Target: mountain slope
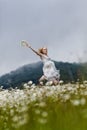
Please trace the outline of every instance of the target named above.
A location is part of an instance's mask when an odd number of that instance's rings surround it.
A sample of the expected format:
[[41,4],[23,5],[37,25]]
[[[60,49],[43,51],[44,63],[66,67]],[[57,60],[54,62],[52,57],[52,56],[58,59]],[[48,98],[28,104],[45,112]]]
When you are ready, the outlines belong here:
[[[42,76],[43,72],[42,71],[42,66],[43,66],[42,62],[36,62],[38,63],[34,63],[26,65],[25,65],[21,67],[16,70],[12,71],[11,72],[0,77],[0,86],[2,85],[5,87],[3,88],[13,87],[13,88],[17,86],[19,86],[24,83],[30,81],[28,80],[32,80],[36,85],[38,83],[38,79]],[[80,73],[81,68],[79,64],[73,63],[74,64],[68,63],[58,62],[54,61],[57,68],[58,69],[60,70],[60,75],[61,75],[60,79],[64,80],[66,82],[72,81],[76,81],[77,79],[81,77],[81,71]]]

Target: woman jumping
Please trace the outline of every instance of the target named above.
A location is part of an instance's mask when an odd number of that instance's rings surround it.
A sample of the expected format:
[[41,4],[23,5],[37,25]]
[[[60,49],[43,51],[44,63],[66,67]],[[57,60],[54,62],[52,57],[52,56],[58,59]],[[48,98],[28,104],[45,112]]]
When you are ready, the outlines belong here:
[[50,59],[48,55],[48,51],[47,48],[43,47],[44,48],[41,48],[37,51],[30,46],[26,41],[22,41],[21,43],[23,43],[21,44],[29,48],[36,54],[40,57],[43,63],[43,74],[41,78],[40,77],[39,82],[46,80],[48,81],[52,81],[53,84],[56,85],[58,84],[60,76],[59,70],[56,69],[54,62]]

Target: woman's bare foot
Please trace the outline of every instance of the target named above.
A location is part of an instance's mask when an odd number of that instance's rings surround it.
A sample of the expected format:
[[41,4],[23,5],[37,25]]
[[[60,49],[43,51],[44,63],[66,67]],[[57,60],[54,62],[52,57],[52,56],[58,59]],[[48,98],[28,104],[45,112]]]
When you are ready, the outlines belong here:
[[58,83],[58,80],[54,79],[56,80],[53,80],[53,83],[55,86],[58,85],[59,81]]

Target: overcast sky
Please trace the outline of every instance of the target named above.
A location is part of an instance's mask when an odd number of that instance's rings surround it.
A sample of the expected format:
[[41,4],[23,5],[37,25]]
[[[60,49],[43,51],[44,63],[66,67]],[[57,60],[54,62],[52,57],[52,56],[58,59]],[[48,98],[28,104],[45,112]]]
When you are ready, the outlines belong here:
[[37,49],[41,47],[46,46],[48,47],[49,56],[53,59],[57,61],[72,62],[85,61],[87,60],[86,55],[87,57],[87,0],[0,0],[0,75],[1,75],[17,68],[25,64],[30,64],[28,63],[36,62],[40,60],[38,56],[37,56],[30,50],[26,48],[21,47],[20,42],[22,40],[26,40],[30,42],[33,48]]

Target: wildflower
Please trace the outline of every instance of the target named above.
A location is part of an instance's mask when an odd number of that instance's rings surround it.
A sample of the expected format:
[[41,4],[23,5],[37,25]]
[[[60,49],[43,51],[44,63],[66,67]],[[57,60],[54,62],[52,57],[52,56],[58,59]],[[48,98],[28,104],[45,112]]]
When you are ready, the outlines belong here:
[[37,115],[40,114],[40,110],[38,109],[36,109],[35,112]]
[[48,115],[49,114],[45,111],[43,112],[42,113],[42,117],[47,117]]
[[48,81],[46,84],[46,86],[51,86],[53,83],[53,81]]
[[80,104],[80,100],[78,99],[74,99],[76,100],[71,100],[72,105],[77,106],[81,105]]
[[23,85],[25,89],[29,88],[28,84],[26,83]]
[[72,86],[71,86],[67,87],[68,92],[69,91],[72,91],[73,87],[72,89]]
[[29,80],[28,85],[32,85],[33,83],[33,81],[30,81]]
[[3,89],[4,87],[5,86],[0,86],[0,89]]
[[64,93],[63,98],[65,101],[70,99],[70,94],[65,94]]
[[86,85],[81,84],[80,87],[81,88],[83,88],[84,90],[85,86]]
[[62,80],[60,80],[59,83],[61,85],[65,82]]
[[40,102],[39,105],[41,107],[45,107],[46,105],[46,103],[44,102]]
[[47,123],[47,119],[41,118],[40,119],[39,117],[38,122],[42,124],[46,124]]
[[81,105],[85,105],[86,103],[86,99],[85,98],[81,98],[80,103]]
[[87,80],[86,80],[82,82],[84,83],[82,84],[87,84]]

